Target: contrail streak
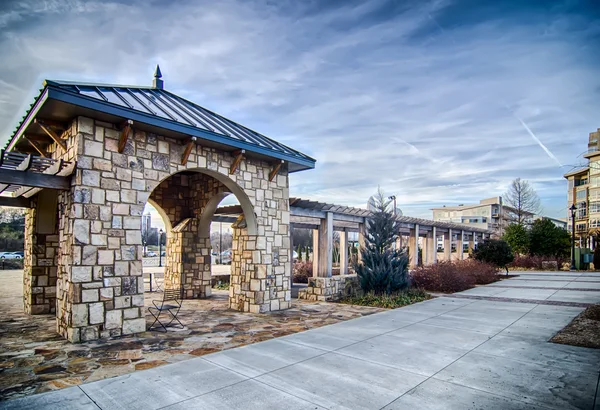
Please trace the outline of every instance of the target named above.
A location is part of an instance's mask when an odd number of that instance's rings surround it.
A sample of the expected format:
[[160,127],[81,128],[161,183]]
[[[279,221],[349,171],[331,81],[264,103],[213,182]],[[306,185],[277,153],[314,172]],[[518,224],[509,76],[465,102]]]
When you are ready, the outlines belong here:
[[563,166],[559,160],[557,158],[540,140],[532,131],[522,119],[517,116],[513,113],[513,116],[519,121],[529,134],[540,147],[545,151],[548,156],[552,159],[561,167]]

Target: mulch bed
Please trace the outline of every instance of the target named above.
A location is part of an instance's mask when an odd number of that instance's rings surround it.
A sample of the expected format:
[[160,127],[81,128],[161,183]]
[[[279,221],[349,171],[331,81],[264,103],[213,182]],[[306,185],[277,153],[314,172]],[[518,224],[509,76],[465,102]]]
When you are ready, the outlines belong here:
[[569,324],[554,336],[550,341],[556,343],[585,347],[600,349],[600,303],[589,307],[579,315]]

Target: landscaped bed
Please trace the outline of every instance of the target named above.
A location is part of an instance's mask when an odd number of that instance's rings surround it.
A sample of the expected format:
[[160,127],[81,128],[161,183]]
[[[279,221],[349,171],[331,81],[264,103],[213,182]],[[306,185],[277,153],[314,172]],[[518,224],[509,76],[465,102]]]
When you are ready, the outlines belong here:
[[415,288],[411,288],[404,291],[389,295],[376,295],[373,293],[368,293],[364,295],[348,297],[340,300],[339,303],[362,306],[366,306],[393,309],[424,301],[432,298],[432,296],[422,289]]
[[600,348],[600,303],[589,307],[575,318],[572,322],[555,335],[551,340],[551,342],[576,346],[595,348]]

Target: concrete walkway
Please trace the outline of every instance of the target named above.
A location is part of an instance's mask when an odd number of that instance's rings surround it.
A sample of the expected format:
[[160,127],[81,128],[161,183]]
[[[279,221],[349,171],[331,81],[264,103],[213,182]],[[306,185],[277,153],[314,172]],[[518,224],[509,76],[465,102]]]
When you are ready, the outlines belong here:
[[170,365],[0,404],[0,408],[115,409],[313,409],[327,408],[372,409],[577,409],[600,410],[598,391],[600,364],[600,350],[547,343],[548,339],[580,313],[586,304],[600,302],[600,274],[529,273],[517,278],[463,292],[454,297],[443,297],[418,304],[239,348],[229,350]]

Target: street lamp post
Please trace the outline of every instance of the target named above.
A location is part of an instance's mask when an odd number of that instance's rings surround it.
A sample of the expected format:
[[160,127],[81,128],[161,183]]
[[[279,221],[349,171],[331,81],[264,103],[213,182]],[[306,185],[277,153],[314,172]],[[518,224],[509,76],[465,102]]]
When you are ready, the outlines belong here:
[[571,272],[576,270],[575,259],[575,218],[576,208],[575,204],[571,204],[573,205],[569,208],[571,212],[572,228],[572,236],[571,257],[571,264],[570,268]]
[[162,267],[162,239],[163,231],[161,228],[159,231],[158,241],[159,243],[159,267]]

